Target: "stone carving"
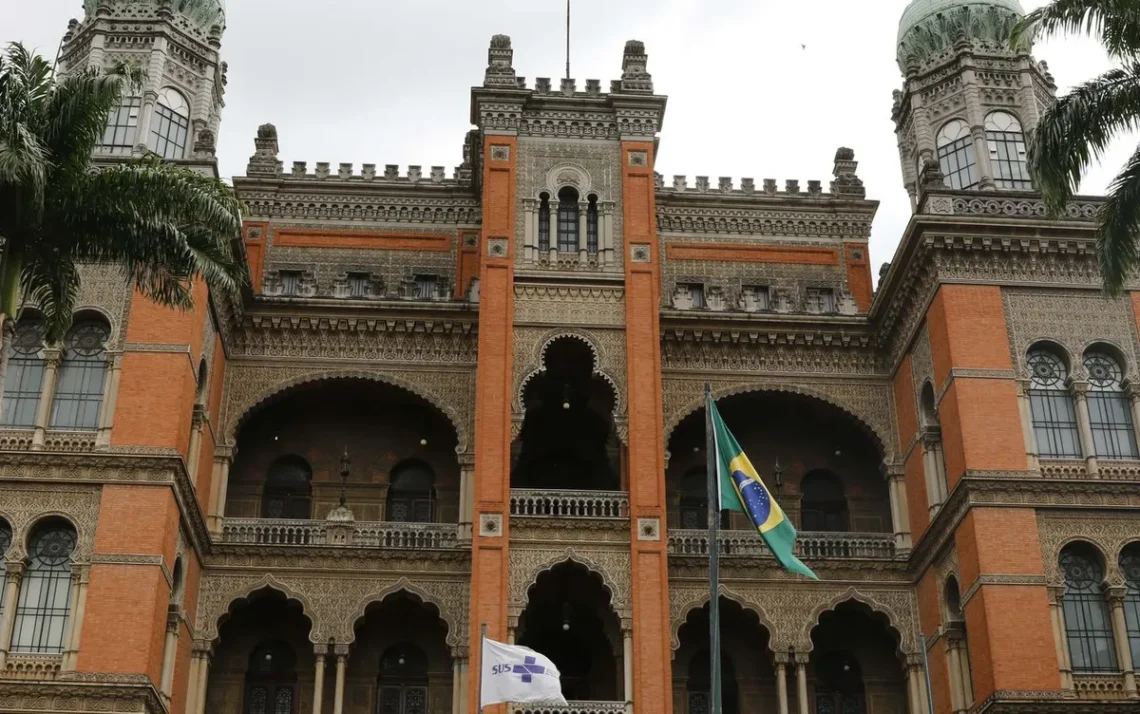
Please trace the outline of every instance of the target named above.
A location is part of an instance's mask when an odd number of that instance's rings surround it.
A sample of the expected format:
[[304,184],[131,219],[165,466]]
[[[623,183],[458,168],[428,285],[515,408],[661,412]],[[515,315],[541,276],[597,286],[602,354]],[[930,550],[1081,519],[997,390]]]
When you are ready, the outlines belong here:
[[[917,602],[908,586],[885,587],[873,586],[847,587],[821,583],[799,588],[790,583],[733,582],[720,585],[719,594],[735,601],[758,617],[762,626],[769,632],[771,651],[786,651],[790,648],[806,653],[812,651],[811,631],[818,623],[821,615],[843,603],[852,601],[864,604],[873,611],[886,615],[890,625],[900,636],[899,650],[905,655],[918,652],[919,636]],[[670,594],[670,610],[673,650],[680,648],[679,631],[691,611],[705,606],[709,599],[708,583],[686,583],[671,583]]]
[[133,294],[132,286],[127,277],[117,266],[89,264],[79,266],[80,289],[75,312],[94,311],[103,315],[108,321],[111,328],[111,334],[107,344],[108,351],[121,349],[125,339],[126,326]]
[[626,414],[626,362],[624,330],[597,329],[585,330],[518,327],[515,331],[515,351],[513,373],[515,384],[513,412],[520,416],[524,413],[522,396],[528,382],[544,370],[545,352],[553,342],[560,338],[578,339],[586,344],[594,355],[594,373],[609,383],[614,393],[614,416],[620,419]]
[[354,627],[370,604],[381,602],[390,595],[400,592],[409,593],[434,606],[448,627],[447,643],[453,647],[466,646],[468,585],[466,575],[446,580],[423,578],[410,579],[392,574],[356,578],[341,574],[335,577],[289,573],[233,572],[210,570],[203,574],[199,595],[196,626],[197,639],[217,640],[219,623],[237,602],[262,589],[270,588],[301,604],[304,613],[312,624],[309,636],[313,643],[325,643],[331,639],[339,644],[350,644],[355,638]]
[[[696,235],[718,234],[737,235],[793,236],[826,239],[831,245],[837,239],[869,239],[873,212],[822,211],[817,202],[810,202],[809,194],[801,194],[805,203],[801,210],[771,210],[760,208],[724,208],[717,193],[708,197],[709,205],[696,207],[672,205],[669,201],[659,201],[657,209],[658,230],[662,234],[683,234],[687,240]],[[696,198],[685,191],[686,201]]]
[[625,325],[625,292],[623,287],[610,287],[516,284],[514,289],[515,295],[515,308],[514,315],[516,324],[534,323],[557,325],[604,325],[620,327]]
[[57,517],[65,519],[75,527],[78,539],[72,560],[83,564],[90,561],[98,516],[101,489],[97,486],[74,486],[56,483],[49,486],[42,486],[6,483],[3,488],[3,497],[0,501],[0,518],[8,522],[12,530],[12,544],[5,558],[11,561],[19,561],[27,556],[27,543],[37,524],[46,518]]
[[1123,354],[1126,362],[1125,369],[1131,375],[1136,374],[1136,362],[1140,349],[1137,343],[1135,321],[1129,300],[1107,298],[1099,292],[1069,290],[1034,290],[1019,288],[1006,288],[1002,292],[1010,341],[1011,358],[1021,376],[1027,376],[1025,357],[1030,347],[1037,341],[1049,340],[1062,346],[1070,352],[1067,356],[1077,375],[1083,374],[1082,354],[1092,343],[1110,343]]
[[325,364],[253,365],[234,363],[226,373],[226,393],[221,422],[226,444],[236,443],[236,432],[242,420],[259,405],[271,397],[295,386],[328,379],[362,379],[380,382],[404,389],[426,400],[437,408],[450,420],[456,431],[458,440],[457,453],[468,450],[473,434],[472,408],[474,395],[474,371],[431,371],[411,369],[398,369],[394,365],[379,362],[354,370]]
[[934,385],[934,377],[930,342],[927,325],[924,323],[913,344],[911,355],[911,375],[917,413],[921,414],[921,394],[924,382],[928,379],[937,391],[938,385]]
[[790,330],[774,333],[766,331],[714,332],[697,329],[692,330],[666,327],[662,345],[662,369],[667,373],[674,371],[723,372],[737,374],[755,372],[799,373],[805,375],[829,374],[889,378],[879,356],[871,345],[871,335],[854,333],[848,330],[831,332],[821,330],[799,332]]
[[1101,551],[1104,560],[1106,579],[1110,584],[1123,584],[1123,577],[1119,569],[1119,558],[1121,550],[1130,543],[1140,541],[1140,531],[1137,527],[1135,518],[1087,511],[1078,514],[1053,513],[1046,511],[1038,511],[1037,516],[1039,539],[1046,580],[1051,585],[1062,585],[1064,580],[1059,568],[1060,550],[1071,541],[1086,541]]
[[571,547],[563,549],[535,549],[516,546],[509,550],[509,589],[511,614],[517,618],[527,606],[529,589],[535,585],[541,574],[560,564],[570,562],[583,566],[600,577],[604,586],[611,596],[610,605],[620,619],[627,620],[632,617],[632,605],[630,599],[630,551],[626,548],[604,549]]
[[[747,380],[722,378],[710,380],[714,398],[719,399],[737,394],[766,391],[789,392],[821,400],[846,411],[864,425],[874,437],[883,453],[884,460],[889,461],[897,450],[890,384],[880,384],[863,381],[820,380],[797,382],[782,378],[758,376]],[[703,391],[705,378],[689,379],[670,376],[664,380],[664,419],[667,444],[672,431],[685,417],[703,407],[704,402]]]

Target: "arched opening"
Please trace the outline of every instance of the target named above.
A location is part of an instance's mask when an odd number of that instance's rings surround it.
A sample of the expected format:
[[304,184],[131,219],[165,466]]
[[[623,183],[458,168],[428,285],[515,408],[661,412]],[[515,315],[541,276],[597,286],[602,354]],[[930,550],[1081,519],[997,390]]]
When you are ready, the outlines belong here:
[[588,197],[587,218],[587,252],[591,255],[597,255],[599,248],[599,224],[598,199],[596,195],[592,194]]
[[562,563],[541,574],[528,593],[528,603],[519,621],[516,642],[546,655],[560,671],[563,695],[569,701],[623,701],[623,646],[620,623],[610,604],[610,595],[599,577],[576,563]]
[[184,583],[183,560],[180,555],[176,560],[172,569],[171,582],[170,606],[180,606],[182,602]]
[[262,497],[261,517],[280,519],[308,519],[311,515],[311,488],[312,470],[307,461],[297,455],[286,455],[275,460],[269,469]]
[[[951,699],[955,709],[962,709],[970,706],[973,702],[973,689],[966,623],[961,601],[960,587],[957,578],[951,574],[946,580],[943,591],[944,625],[946,640],[947,665],[951,686]],[[964,697],[965,701],[956,701]]]
[[1124,603],[1126,630],[1129,646],[1134,664],[1140,662],[1140,542],[1133,542],[1122,549],[1119,560],[1119,567],[1125,580],[1126,588]]
[[72,612],[71,591],[72,560],[79,538],[72,523],[59,518],[52,518],[39,523],[32,532],[27,545],[28,563],[21,581],[12,631],[10,652],[42,654],[60,654],[65,650],[66,626]]
[[[402,590],[368,606],[363,617],[356,624],[353,651],[348,663],[346,686],[347,691],[358,692],[358,710],[382,714],[425,714],[451,708],[453,677],[451,653],[446,642],[448,628],[435,607]],[[323,710],[331,711],[331,689],[328,704]]]
[[390,477],[390,485],[387,502],[387,520],[395,522],[434,522],[434,504],[435,474],[426,462],[414,458],[401,463],[394,468]]
[[[862,423],[842,409],[816,398],[780,392],[750,392],[718,399],[718,410],[776,500],[800,531],[840,528],[847,531],[885,533],[892,532],[889,491],[881,473],[882,456],[877,440]],[[706,463],[704,411],[701,407],[680,422],[669,436],[668,449],[670,456],[666,477],[669,494],[669,528],[682,528],[681,501],[688,492],[682,482],[689,476],[688,486],[696,496],[695,468],[703,472]],[[733,529],[754,529],[745,515],[732,513],[729,522]]]
[[579,193],[571,187],[564,187],[558,193],[558,249],[560,253],[577,253],[579,249]]
[[540,200],[538,218],[538,250],[544,254],[550,250],[551,244],[551,218],[550,195],[544,192],[540,196]]
[[11,345],[11,350],[3,387],[2,417],[0,421],[4,426],[21,427],[34,427],[42,395],[45,370],[44,347],[44,323],[38,314],[25,314],[17,323]]
[[1125,391],[1123,362],[1103,347],[1088,350],[1084,356],[1084,365],[1089,382],[1089,390],[1087,396],[1093,445],[1096,456],[1103,459],[1135,459],[1139,455],[1131,410],[1131,403]]
[[898,654],[898,639],[886,616],[858,602],[848,601],[821,615],[811,634],[813,647],[808,664],[810,711],[819,714],[865,714],[870,711],[867,702],[875,702],[875,711],[880,707],[885,711],[907,711],[907,694],[904,665]]
[[1027,148],[1021,123],[1013,114],[1003,111],[995,111],[987,115],[984,124],[994,181],[997,189],[1032,190],[1033,186],[1027,166]]
[[209,671],[205,711],[250,714],[298,714],[311,710],[315,665],[313,645],[309,638],[311,625],[300,603],[271,588],[264,588],[233,603],[219,629],[219,636]]
[[1069,368],[1060,352],[1051,345],[1034,345],[1027,355],[1027,367],[1030,379],[1028,393],[1032,423],[1039,455],[1043,458],[1080,458],[1082,454],[1075,405],[1068,387]]
[[[454,523],[458,521],[459,493],[459,467],[456,453],[457,437],[451,422],[433,405],[403,389],[364,379],[336,379],[308,383],[286,391],[269,400],[245,420],[237,434],[237,453],[231,471],[225,506],[226,519],[269,517],[325,518],[340,502],[342,457],[347,448],[352,463],[345,488],[348,506],[358,521],[380,522],[387,518],[392,479],[409,472],[400,466],[418,464],[419,473],[430,473],[434,477],[429,520]],[[265,515],[266,494],[273,492],[270,481],[273,469],[282,459],[293,468],[292,476],[297,492],[295,513],[301,513],[306,497],[310,502],[304,515],[287,516]],[[414,520],[416,507],[423,516],[425,505],[421,499],[408,505],[413,509],[404,520]],[[309,479],[301,479],[302,463],[307,464]],[[277,506],[273,512],[289,513],[287,509]],[[419,477],[412,477],[412,486],[418,487]],[[304,480],[308,485],[308,497],[304,491]]]
[[99,418],[103,402],[105,377],[107,370],[106,344],[110,336],[110,327],[101,316],[93,315],[77,319],[65,336],[63,353],[57,378],[51,415],[51,427],[58,429],[93,430],[99,426]]
[[[721,597],[719,601],[721,629],[721,663],[722,707],[724,714],[735,714],[755,710],[752,702],[776,702],[776,675],[769,649],[769,634],[757,615],[729,598]],[[711,683],[709,607],[707,603],[703,607],[692,610],[678,631],[679,647],[674,656],[674,713],[679,714],[708,714],[711,710]]]
[[195,404],[205,407],[207,400],[208,369],[206,360],[204,358],[200,360],[197,375],[197,379],[195,399]]
[[954,119],[944,125],[937,135],[937,149],[941,172],[950,188],[963,190],[977,188],[979,181],[973,137],[969,125],[960,119]]
[[948,497],[948,488],[941,428],[937,412],[936,400],[932,382],[926,381],[922,387],[920,401],[920,411],[923,445],[923,463],[928,505],[932,516]]
[[816,469],[805,474],[801,488],[801,524],[804,531],[843,532],[850,530],[847,500],[843,484],[837,475],[827,469]]
[[1114,672],[1118,670],[1114,636],[1104,590],[1105,569],[1101,554],[1093,545],[1083,542],[1073,542],[1063,548],[1058,562],[1065,581],[1065,588],[1062,598],[1062,610],[1073,673],[1095,673]]
[[183,94],[170,87],[166,87],[159,92],[158,99],[151,125],[151,134],[149,138],[149,145],[152,151],[165,159],[181,159],[185,157],[188,140],[190,121],[190,108]]
[[525,418],[519,437],[513,446],[512,488],[616,490],[620,489],[619,464],[620,443],[617,438],[612,415],[615,397],[608,383],[594,373],[594,357],[587,343],[575,338],[565,337],[554,340],[545,352],[544,370],[527,383],[524,394]]

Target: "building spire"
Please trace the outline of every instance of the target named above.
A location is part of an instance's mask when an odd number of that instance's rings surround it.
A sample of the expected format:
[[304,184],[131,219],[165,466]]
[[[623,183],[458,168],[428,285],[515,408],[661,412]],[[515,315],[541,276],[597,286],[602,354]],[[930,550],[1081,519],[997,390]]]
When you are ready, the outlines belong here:
[[565,76],[567,80],[571,78],[570,69],[570,42],[571,20],[571,0],[567,0],[566,9],[566,72]]

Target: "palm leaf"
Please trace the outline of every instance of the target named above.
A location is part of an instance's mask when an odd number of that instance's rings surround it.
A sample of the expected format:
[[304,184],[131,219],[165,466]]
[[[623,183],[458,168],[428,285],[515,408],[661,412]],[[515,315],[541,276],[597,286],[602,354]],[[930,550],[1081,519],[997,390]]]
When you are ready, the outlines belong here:
[[1111,294],[1119,294],[1126,278],[1137,264],[1137,241],[1140,237],[1140,146],[1118,175],[1110,187],[1106,202],[1100,207],[1098,216],[1097,249],[1106,290]]
[[1054,0],[1049,4],[1032,11],[1014,26],[1010,34],[1011,44],[1016,47],[1023,46],[1035,38],[1041,39],[1062,34],[1085,34],[1098,38],[1113,58],[1124,59],[1135,58],[1140,51],[1140,4],[1133,0]]

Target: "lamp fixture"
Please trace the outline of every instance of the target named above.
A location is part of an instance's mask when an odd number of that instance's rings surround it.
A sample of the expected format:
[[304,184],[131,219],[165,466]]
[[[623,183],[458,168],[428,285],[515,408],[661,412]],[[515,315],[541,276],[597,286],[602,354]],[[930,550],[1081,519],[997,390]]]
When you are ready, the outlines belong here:
[[563,397],[562,408],[565,410],[569,410],[571,405],[570,404],[570,389],[569,384],[564,384],[563,389]]
[[572,613],[572,607],[569,602],[564,602],[562,606],[563,622],[562,620],[561,628],[563,632],[568,632],[570,629],[570,617]]
[[425,438],[421,438],[419,442],[421,446],[427,446],[428,442],[429,441]]

